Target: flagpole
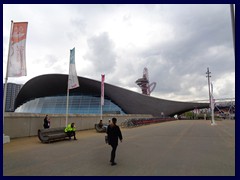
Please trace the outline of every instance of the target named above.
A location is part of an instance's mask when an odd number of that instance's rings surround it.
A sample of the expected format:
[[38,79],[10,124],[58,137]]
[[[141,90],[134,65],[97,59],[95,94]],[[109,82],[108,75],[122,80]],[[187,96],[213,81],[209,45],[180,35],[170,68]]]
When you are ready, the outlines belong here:
[[233,43],[234,53],[234,57],[235,55],[235,18],[234,5],[232,4],[230,4],[231,19],[232,29]]
[[101,77],[101,97],[100,102],[101,110],[100,114],[101,114],[100,120],[102,120],[102,108],[103,110],[102,106],[104,105],[104,86],[105,74],[102,74]]
[[67,99],[66,110],[66,114],[65,127],[67,127],[68,121],[68,113],[69,99],[69,90],[67,87]]
[[10,140],[9,136],[7,137],[5,137],[4,132],[4,125],[5,111],[6,99],[7,89],[8,75],[9,61],[10,51],[11,41],[11,37],[13,25],[13,20],[11,20],[10,36],[8,37],[10,37],[9,40],[9,47],[8,51],[7,66],[5,80],[4,92],[3,107],[3,135],[4,139],[7,138],[6,141],[10,142]]
[[101,105],[101,115],[100,120],[102,120],[102,102]]
[[66,120],[65,124],[67,127],[68,121],[68,117],[69,97],[69,93],[70,89],[76,88],[79,87],[78,77],[77,76],[75,64],[75,49],[74,47],[71,51],[70,49],[70,57],[69,72],[67,88],[67,96],[66,113]]
[[103,81],[102,76],[101,74],[101,91],[100,104],[100,120],[102,120],[102,89],[103,91],[102,86],[102,79]]
[[[12,19],[11,24],[10,34],[9,43],[8,55],[7,62],[7,66],[5,80],[4,95],[3,111],[3,115],[5,111],[6,96],[7,88],[8,75],[9,61],[10,51],[11,41],[11,37],[13,24],[13,20]],[[4,122],[4,119],[3,117],[3,121]],[[3,125],[5,124],[3,123]]]

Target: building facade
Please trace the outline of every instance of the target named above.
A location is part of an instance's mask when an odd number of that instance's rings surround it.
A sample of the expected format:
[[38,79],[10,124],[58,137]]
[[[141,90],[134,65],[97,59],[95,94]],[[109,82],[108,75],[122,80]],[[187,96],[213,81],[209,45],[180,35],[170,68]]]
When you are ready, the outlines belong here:
[[[164,114],[166,116],[173,116],[197,108],[199,109],[209,107],[209,103],[201,103],[185,102],[171,101],[145,95],[122,88],[106,83],[104,83],[104,104],[102,112],[106,114],[148,114],[160,117]],[[50,114],[66,114],[66,102],[68,75],[58,74],[48,74],[36,77],[30,80],[23,86],[16,99],[15,108],[15,112],[39,113]],[[82,77],[78,77],[80,87],[70,90],[69,97],[69,114],[101,114],[101,102],[100,98],[101,94],[101,83],[102,82]]]
[[[9,83],[7,83],[6,101],[5,106],[5,112],[14,112],[15,108],[14,110],[15,100],[22,86],[21,84]],[[3,94],[4,92],[5,84],[3,84]]]

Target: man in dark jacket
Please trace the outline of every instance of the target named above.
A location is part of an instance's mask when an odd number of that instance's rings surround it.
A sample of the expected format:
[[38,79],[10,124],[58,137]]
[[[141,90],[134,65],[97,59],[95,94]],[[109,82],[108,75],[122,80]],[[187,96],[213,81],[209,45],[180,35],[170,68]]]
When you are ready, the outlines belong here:
[[44,124],[43,125],[44,129],[50,128],[50,118],[49,120],[48,115],[46,115],[44,119]]
[[112,148],[111,155],[111,159],[110,161],[112,166],[115,165],[116,165],[115,158],[116,151],[118,144],[118,137],[122,143],[122,136],[121,131],[119,127],[119,126],[116,125],[117,120],[116,118],[112,118],[112,122],[109,126],[108,124],[107,132],[108,136],[108,140],[109,146],[110,144]]

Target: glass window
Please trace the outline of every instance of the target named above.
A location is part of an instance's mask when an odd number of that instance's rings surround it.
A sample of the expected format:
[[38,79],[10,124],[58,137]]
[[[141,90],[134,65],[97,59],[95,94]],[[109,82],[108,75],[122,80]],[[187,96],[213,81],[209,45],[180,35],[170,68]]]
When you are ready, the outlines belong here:
[[[66,112],[66,106],[67,98],[68,97],[59,95],[60,96],[36,98],[25,103],[16,109],[15,112],[37,113],[50,114],[65,114]],[[69,98],[69,106],[68,104],[69,109],[68,110],[69,114],[100,114],[101,112],[101,106],[100,104],[101,100],[100,96],[94,96],[83,94],[81,95],[70,95]],[[106,97],[105,96],[104,103],[104,104],[102,108],[103,114],[109,113],[110,114],[125,114],[121,109],[121,108]]]

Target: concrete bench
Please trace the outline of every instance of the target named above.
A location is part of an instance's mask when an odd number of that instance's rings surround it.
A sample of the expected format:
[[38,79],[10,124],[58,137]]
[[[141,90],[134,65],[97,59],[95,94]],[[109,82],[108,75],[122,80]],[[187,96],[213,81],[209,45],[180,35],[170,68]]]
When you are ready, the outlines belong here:
[[95,124],[95,128],[97,132],[106,132],[107,128],[107,124],[103,124],[102,128],[101,126],[100,128],[98,124]]
[[55,128],[43,129],[39,129],[38,132],[38,138],[39,138],[41,142],[46,143],[48,142],[49,143],[53,141],[62,140],[63,140],[67,137],[68,137],[67,133],[65,133],[65,127],[58,127],[60,128]]

